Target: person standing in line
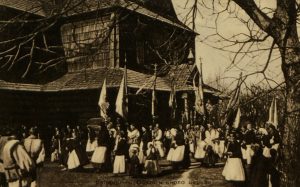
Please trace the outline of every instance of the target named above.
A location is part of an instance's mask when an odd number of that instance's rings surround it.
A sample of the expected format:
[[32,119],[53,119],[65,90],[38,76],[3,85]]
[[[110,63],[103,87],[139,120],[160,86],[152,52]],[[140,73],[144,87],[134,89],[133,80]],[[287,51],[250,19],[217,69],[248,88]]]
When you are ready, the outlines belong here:
[[116,142],[114,150],[115,157],[114,159],[113,172],[116,176],[120,174],[124,174],[126,170],[125,163],[126,156],[128,151],[128,147],[126,142],[125,135],[124,131],[121,130],[116,138]]
[[207,165],[205,166],[210,166],[208,167],[214,166],[217,161],[217,155],[215,149],[216,141],[219,137],[219,133],[218,132],[211,124],[207,124],[207,130],[205,132],[205,142],[207,143],[206,150],[206,154],[203,162]]
[[93,165],[97,172],[103,171],[107,168],[104,168],[104,167],[106,160],[107,154],[108,156],[107,149],[109,138],[109,133],[105,124],[101,124],[98,136],[97,135],[98,144],[98,148],[97,146],[92,156],[91,161],[93,164]]
[[193,157],[195,152],[195,146],[194,148],[195,143],[194,140],[195,142],[194,138],[195,138],[194,134],[194,130],[192,128],[190,124],[187,124],[186,126],[185,135],[186,145],[190,146],[189,147],[189,150]]
[[174,138],[175,141],[174,148],[173,152],[170,157],[172,163],[173,169],[174,170],[176,170],[183,166],[185,153],[185,146],[184,133],[180,124],[176,131],[176,136]]
[[158,151],[160,157],[163,158],[165,154],[164,151],[164,147],[162,142],[163,134],[162,130],[159,128],[159,124],[156,124],[155,126],[153,139],[154,141],[154,146]]
[[81,169],[82,169],[82,167],[88,163],[88,159],[86,154],[84,150],[82,148],[80,144],[80,139],[79,141],[77,133],[75,129],[73,129],[71,134],[71,138],[68,138],[67,140],[68,152],[67,166],[68,170],[75,171]]
[[252,162],[252,157],[254,156],[254,152],[253,148],[252,148],[255,143],[256,139],[256,136],[251,123],[248,123],[244,134],[243,135],[242,145],[246,148],[244,154],[245,159],[245,163],[246,175],[247,179],[250,178],[250,174],[251,172],[250,170]]
[[130,159],[133,154],[132,152],[134,149],[139,147],[139,143],[140,133],[139,131],[134,124],[131,124],[129,127],[128,131],[127,129],[127,134],[128,144],[130,145],[129,150],[129,158],[130,156]]
[[230,135],[229,143],[228,146],[227,153],[226,153],[228,157],[222,173],[222,174],[225,178],[225,180],[232,182],[234,186],[239,187],[240,187],[244,186],[245,178],[245,174],[243,166],[242,161],[241,144],[236,141],[236,136],[233,131]]
[[88,127],[87,130],[88,139],[87,141],[86,148],[86,152],[89,158],[91,158],[91,157],[93,154],[96,148],[97,146],[98,148],[98,142],[96,136],[95,130],[90,127]]
[[9,185],[8,184],[6,180],[4,167],[3,164],[3,151],[4,145],[8,142],[10,138],[9,134],[6,129],[0,129],[1,132],[0,137],[0,185],[1,187],[5,187]]
[[31,175],[34,170],[35,172],[35,162],[31,159],[29,154],[27,152],[24,147],[19,140],[16,139],[16,133],[11,133],[13,134],[8,133],[9,137],[7,142],[4,145],[2,144],[3,147],[0,147],[2,157],[3,165],[7,182],[9,187],[19,187],[30,186],[33,180]]
[[205,156],[206,153],[205,148],[207,144],[204,140],[205,140],[205,129],[201,124],[199,131],[198,128],[200,127],[196,127],[196,134],[195,132],[196,140],[196,144],[197,142],[195,154],[194,156],[195,158],[196,159],[200,161],[203,162],[203,160]]
[[36,182],[37,174],[38,170],[42,167],[45,159],[45,150],[43,141],[39,138],[38,139],[38,134],[37,129],[33,128],[32,127],[29,131],[29,135],[28,137],[24,139],[24,146],[31,158],[35,163],[36,167],[36,171],[33,171],[31,175],[33,180],[31,184],[31,187],[32,187],[36,186]]
[[152,141],[151,140],[152,138],[150,133],[146,126],[147,125],[143,125],[142,127],[142,131],[141,140],[139,148],[139,157],[138,155],[140,163],[141,164],[143,164],[145,162],[147,147],[148,143]]

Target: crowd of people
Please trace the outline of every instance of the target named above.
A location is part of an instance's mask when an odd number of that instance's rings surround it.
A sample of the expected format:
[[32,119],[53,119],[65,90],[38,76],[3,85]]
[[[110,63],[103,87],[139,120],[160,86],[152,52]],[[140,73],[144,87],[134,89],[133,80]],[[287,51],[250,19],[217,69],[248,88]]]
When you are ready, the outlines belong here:
[[24,127],[14,131],[5,129],[1,132],[0,145],[0,161],[1,185],[6,183],[10,186],[17,186],[36,185],[36,174],[38,169],[43,166],[45,155],[49,154],[51,162],[58,162],[64,171],[83,171],[85,165],[91,163],[96,172],[111,172],[115,175],[129,175],[133,177],[148,176],[158,176],[161,172],[160,159],[169,161],[174,171],[189,168],[193,159],[205,167],[213,167],[217,164],[226,162],[222,174],[226,180],[230,181],[237,186],[259,186],[278,185],[279,175],[277,168],[277,162],[280,156],[280,134],[273,124],[267,124],[263,127],[255,127],[249,122],[245,123],[236,129],[228,125],[218,128],[211,124],[201,125],[179,124],[175,127],[162,129],[159,124],[149,125],[122,124],[117,121],[114,125],[111,121],[104,122],[99,125],[85,126],[77,126],[55,127],[51,133],[51,144],[46,149],[43,142],[48,140],[41,140],[37,127]]

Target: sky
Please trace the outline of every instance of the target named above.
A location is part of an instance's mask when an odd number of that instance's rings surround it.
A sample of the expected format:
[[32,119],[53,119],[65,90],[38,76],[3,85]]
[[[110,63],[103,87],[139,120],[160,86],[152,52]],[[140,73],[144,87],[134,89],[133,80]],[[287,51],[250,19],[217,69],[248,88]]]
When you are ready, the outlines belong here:
[[[234,41],[240,41],[245,39],[245,35],[240,34],[250,34],[245,24],[239,20],[248,20],[248,16],[234,3],[230,3],[228,10],[221,13],[217,19],[215,12],[224,10],[225,4],[214,4],[214,12],[212,9],[211,0],[203,0],[206,4],[207,7],[199,4],[199,12],[197,13],[196,24],[196,32],[199,34],[196,39],[196,61],[201,59],[203,70],[204,82],[213,85],[216,75],[219,75],[222,79],[222,83],[231,87],[235,87],[237,81],[235,81],[242,71],[244,75],[249,74],[262,69],[266,63],[270,50],[265,50],[270,48],[272,41],[270,38],[265,42],[257,44],[253,44],[250,48],[256,52],[254,52],[246,55],[242,58],[237,57],[238,62],[232,63],[232,62],[235,57],[234,53],[221,50],[218,48],[234,51],[238,51],[241,45],[227,48],[224,48],[225,45],[232,44],[224,42],[220,37],[210,36],[217,32],[225,38],[229,38],[234,36]],[[280,56],[277,50],[273,49],[271,57],[271,60],[267,69],[266,74],[267,78],[275,81],[265,81],[265,77],[261,74],[256,74],[249,77],[246,81],[248,85],[253,84],[262,84],[268,87],[273,87],[284,81],[281,69],[281,63]],[[190,21],[192,19],[186,19],[187,12],[190,10],[193,0],[172,0],[174,7],[179,19],[184,22],[189,26],[191,26]],[[257,0],[256,2],[259,7],[271,17],[270,9],[274,9],[276,7],[275,0]],[[253,31],[259,31],[255,24],[250,22],[249,24]],[[227,0],[221,0],[221,2],[225,2]],[[237,15],[238,19],[234,16]]]

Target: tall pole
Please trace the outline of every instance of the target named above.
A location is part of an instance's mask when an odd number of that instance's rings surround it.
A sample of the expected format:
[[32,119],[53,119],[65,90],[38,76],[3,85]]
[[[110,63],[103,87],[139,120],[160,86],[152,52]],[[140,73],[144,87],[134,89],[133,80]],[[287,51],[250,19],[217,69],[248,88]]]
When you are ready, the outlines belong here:
[[155,122],[156,112],[155,108],[156,98],[156,92],[155,94],[156,90],[156,86],[157,70],[157,65],[155,62],[154,67],[154,83],[152,93],[152,110],[151,108],[152,112],[151,110],[153,120],[153,124]]
[[125,107],[127,121],[129,119],[129,115],[128,104],[129,106],[128,99],[128,95],[127,80],[127,57],[125,52],[124,65],[124,72],[125,76],[124,74],[125,90],[124,88],[125,92]]

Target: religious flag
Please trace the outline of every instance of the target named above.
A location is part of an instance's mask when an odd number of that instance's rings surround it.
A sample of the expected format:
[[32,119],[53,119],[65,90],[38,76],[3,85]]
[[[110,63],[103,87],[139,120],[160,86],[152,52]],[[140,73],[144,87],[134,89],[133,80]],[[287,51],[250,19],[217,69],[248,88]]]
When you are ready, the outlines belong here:
[[278,124],[278,120],[277,105],[277,101],[275,97],[274,100],[275,101],[274,104],[274,116],[273,114],[274,118],[273,124],[277,129]]
[[195,74],[193,81],[193,85],[195,93],[195,109],[199,114],[203,115],[205,114],[204,97],[203,87],[202,70],[202,65],[200,62],[199,69],[197,65],[197,67],[199,75],[199,80],[198,87],[196,87],[195,79],[197,74]]
[[106,101],[107,93],[106,78],[103,83],[99,99],[98,104],[98,105],[100,108],[100,116],[104,118],[106,120],[108,116],[107,115],[107,110],[109,107],[109,103]]
[[239,106],[237,112],[233,125],[233,126],[236,130],[238,128],[240,123],[241,113],[240,107]]
[[156,105],[156,96],[155,89],[153,89],[152,92],[152,98],[151,105],[152,103],[151,111],[151,115],[154,116],[155,116],[155,111],[156,113],[155,109]]
[[227,105],[226,110],[224,117],[223,123],[222,125],[228,124],[232,124],[235,125],[234,122],[236,116],[234,116],[235,112],[239,109],[239,105],[240,89],[242,82],[242,74],[241,72],[236,88],[233,92]]
[[274,111],[273,113],[274,109],[274,99],[273,97],[270,108],[269,109],[269,116],[268,123],[272,123],[273,125],[274,121]]
[[278,117],[277,106],[277,102],[276,98],[273,98],[272,101],[271,105],[269,109],[269,116],[268,123],[269,123],[273,124],[277,129],[278,123]]
[[151,109],[151,113],[153,117],[156,116],[156,101],[157,103],[156,98],[156,86],[157,70],[157,64],[155,64],[154,75],[154,81],[152,93],[152,100],[151,105],[152,105]]
[[125,118],[127,117],[128,109],[127,90],[126,72],[126,66],[125,69],[124,74],[123,76],[118,93],[115,105],[116,107],[116,113],[118,113],[121,117]]

